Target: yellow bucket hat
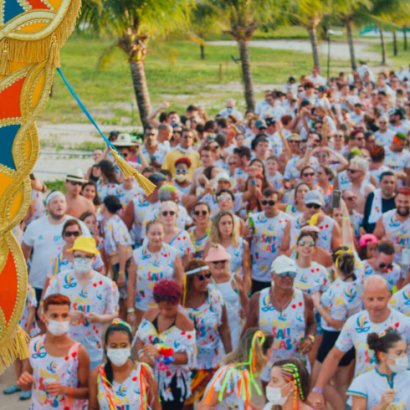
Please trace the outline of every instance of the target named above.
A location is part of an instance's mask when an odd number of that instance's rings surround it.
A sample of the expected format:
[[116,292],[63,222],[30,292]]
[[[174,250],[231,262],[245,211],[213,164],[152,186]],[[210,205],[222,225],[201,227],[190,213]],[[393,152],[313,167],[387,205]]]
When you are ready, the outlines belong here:
[[69,253],[70,252],[78,251],[90,254],[97,255],[100,253],[97,247],[96,248],[96,243],[95,239],[91,237],[81,236],[80,235],[75,241],[72,248],[68,249]]

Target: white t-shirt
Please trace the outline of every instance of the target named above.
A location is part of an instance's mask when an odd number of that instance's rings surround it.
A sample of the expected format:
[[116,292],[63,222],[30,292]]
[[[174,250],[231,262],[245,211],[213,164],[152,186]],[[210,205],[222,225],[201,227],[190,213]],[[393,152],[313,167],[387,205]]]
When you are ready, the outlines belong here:
[[369,315],[367,310],[363,310],[350,317],[344,325],[335,345],[336,348],[344,352],[348,352],[353,347],[355,347],[356,352],[355,377],[374,368],[376,364],[376,359],[373,351],[368,348],[367,339],[368,333],[379,333],[389,328],[395,329],[403,338],[408,345],[410,341],[410,318],[391,308],[390,316],[383,322],[379,323],[374,323],[370,321]]
[[[65,242],[62,236],[62,230],[65,222],[74,218],[68,215],[65,216],[59,224],[50,224],[47,214],[29,224],[23,236],[23,242],[27,245],[33,248],[30,264],[29,275],[29,283],[35,288],[43,288],[47,275],[55,259],[62,250]],[[87,226],[81,221],[79,221],[84,236],[91,236]]]
[[390,405],[385,408],[388,410],[401,410],[410,409],[410,390],[408,387],[410,383],[410,371],[406,371],[401,373],[392,373],[390,380],[388,375],[380,373],[377,368],[359,376],[354,379],[347,392],[347,395],[354,396],[365,397],[367,400],[366,410],[370,410],[380,403],[383,394],[392,389],[395,391],[394,400]]

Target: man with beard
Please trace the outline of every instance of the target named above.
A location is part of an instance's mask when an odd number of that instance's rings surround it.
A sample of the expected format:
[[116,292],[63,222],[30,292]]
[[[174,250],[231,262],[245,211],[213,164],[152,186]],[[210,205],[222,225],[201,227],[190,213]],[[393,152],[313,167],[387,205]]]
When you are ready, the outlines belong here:
[[401,264],[402,253],[404,248],[406,249],[410,248],[410,187],[406,187],[398,189],[398,193],[395,199],[396,209],[391,210],[383,214],[377,222],[374,234],[380,239],[385,239],[393,242],[395,249],[395,262]]
[[395,200],[396,186],[396,177],[394,172],[390,171],[386,171],[381,174],[380,181],[380,188],[377,189],[369,194],[366,201],[362,226],[367,233],[373,233],[379,218],[385,213],[396,208]]
[[151,166],[158,168],[161,168],[161,165],[167,153],[167,149],[163,144],[159,143],[157,133],[155,129],[150,127],[145,130],[144,135],[144,144],[142,149],[142,153],[146,160],[148,160]]
[[385,149],[386,154],[385,157],[385,165],[390,169],[395,172],[399,181],[399,186],[403,186],[410,181],[410,151],[406,148],[407,138],[405,134],[401,133],[397,133],[393,138],[391,145]]
[[[51,265],[64,246],[65,242],[62,236],[62,231],[64,224],[67,220],[76,219],[71,216],[66,214],[67,208],[67,203],[64,194],[58,191],[52,191],[46,199],[46,206],[47,214],[29,224],[23,236],[22,250],[26,260],[30,259],[29,280],[36,293],[37,300],[40,300],[46,279],[46,275]],[[82,221],[79,221],[84,236],[91,236],[87,227]]]

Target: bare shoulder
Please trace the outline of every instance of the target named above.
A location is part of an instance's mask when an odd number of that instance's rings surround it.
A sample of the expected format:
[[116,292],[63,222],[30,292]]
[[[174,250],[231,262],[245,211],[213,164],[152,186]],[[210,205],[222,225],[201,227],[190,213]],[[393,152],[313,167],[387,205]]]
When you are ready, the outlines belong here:
[[159,312],[158,308],[151,308],[146,311],[144,315],[144,318],[151,322],[158,316]]
[[189,317],[182,312],[178,312],[176,320],[176,326],[180,329],[184,331],[190,331],[194,330],[194,326],[193,322],[189,319]]

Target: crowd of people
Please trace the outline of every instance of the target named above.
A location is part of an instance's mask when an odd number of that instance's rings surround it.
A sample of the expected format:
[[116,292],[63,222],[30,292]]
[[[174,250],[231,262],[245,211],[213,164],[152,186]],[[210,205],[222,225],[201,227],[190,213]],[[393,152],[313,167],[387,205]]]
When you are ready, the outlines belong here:
[[374,73],[363,63],[357,71],[325,80],[315,67],[311,75],[289,79],[282,90],[268,90],[253,112],[242,113],[231,98],[213,119],[200,105],[189,105],[184,113],[170,111],[166,102],[153,112],[141,136],[112,131],[109,138],[120,154],[157,187],[149,195],[131,178],[124,178],[109,151],[95,150],[90,168],[66,175],[64,192],[48,190],[32,175],[32,202],[25,218],[15,230],[27,260],[29,275],[26,308],[20,324],[30,334],[29,359],[16,363],[16,383],[5,390],[4,394],[20,393],[20,400],[31,399],[31,409],[155,409],[263,409],[401,410],[410,408],[409,382],[410,293],[410,70]]

